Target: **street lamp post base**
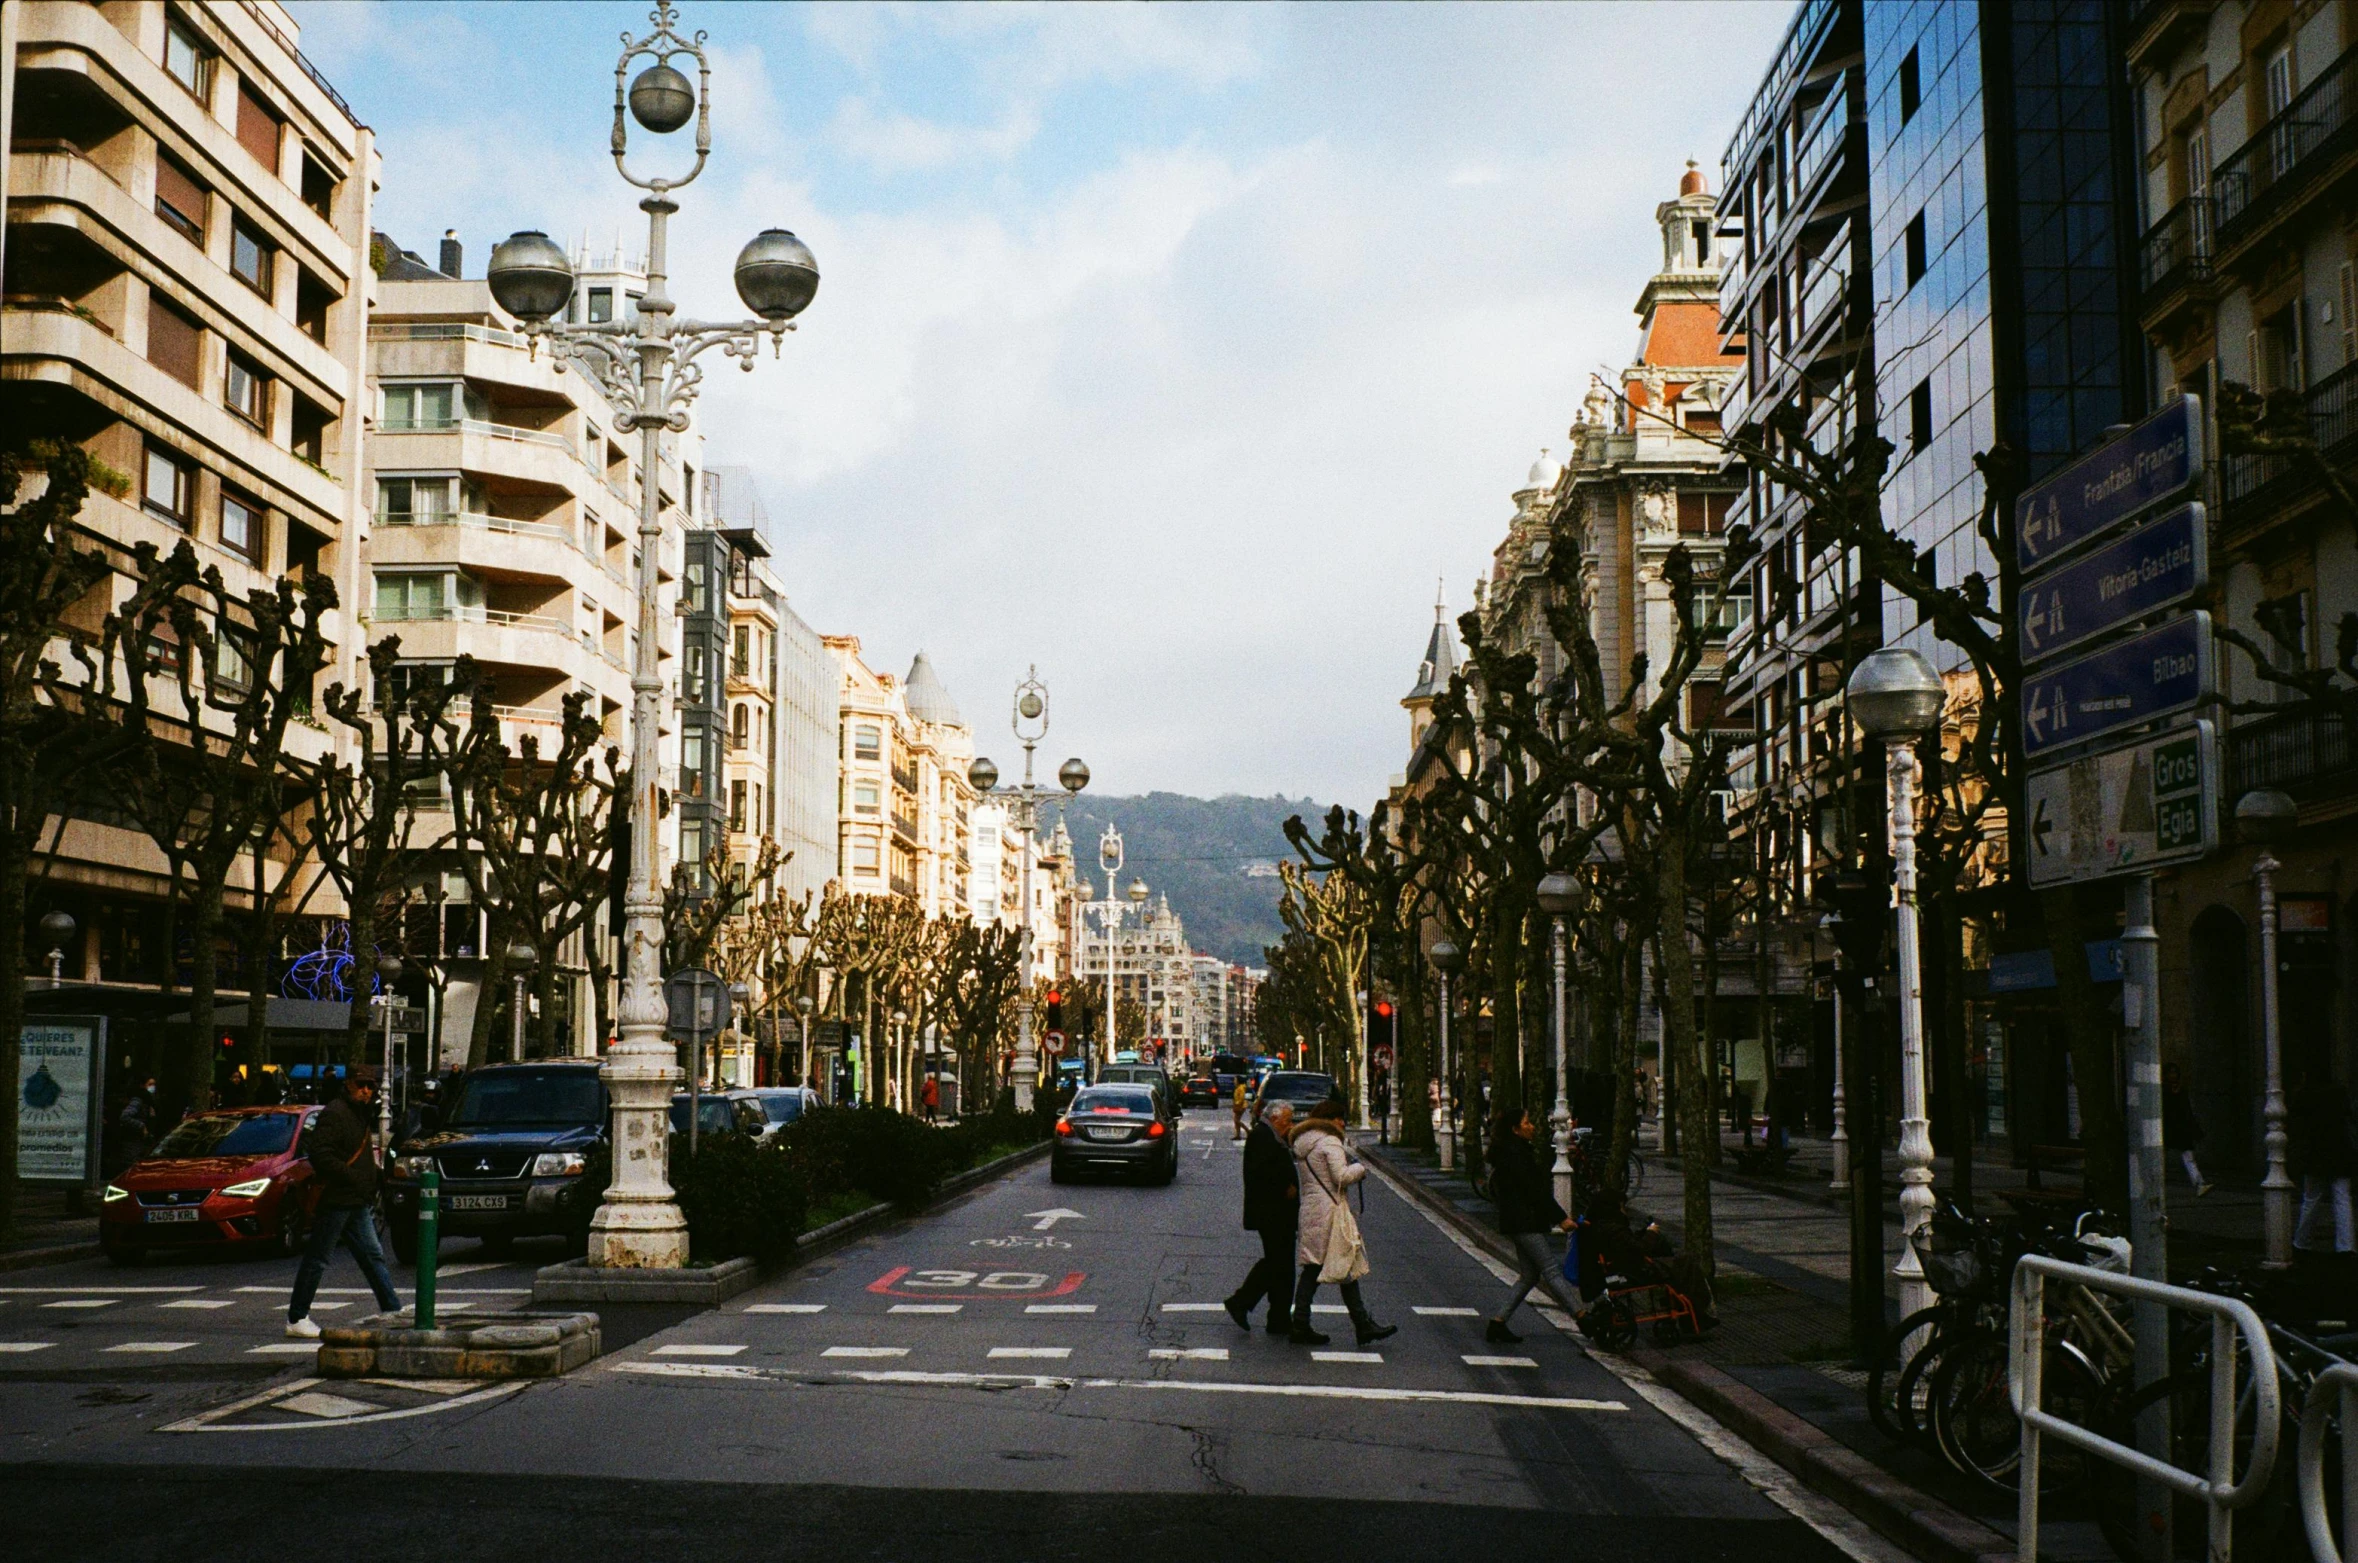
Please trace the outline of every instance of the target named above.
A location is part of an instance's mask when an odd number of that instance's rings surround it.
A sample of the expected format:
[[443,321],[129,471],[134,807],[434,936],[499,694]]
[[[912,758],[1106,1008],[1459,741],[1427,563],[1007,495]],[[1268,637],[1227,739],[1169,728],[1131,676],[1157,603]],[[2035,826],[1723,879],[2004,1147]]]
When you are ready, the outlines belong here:
[[668,1202],[602,1206],[593,1220],[586,1261],[593,1268],[634,1269],[676,1269],[686,1267],[689,1257],[689,1234],[684,1217],[675,1204]]

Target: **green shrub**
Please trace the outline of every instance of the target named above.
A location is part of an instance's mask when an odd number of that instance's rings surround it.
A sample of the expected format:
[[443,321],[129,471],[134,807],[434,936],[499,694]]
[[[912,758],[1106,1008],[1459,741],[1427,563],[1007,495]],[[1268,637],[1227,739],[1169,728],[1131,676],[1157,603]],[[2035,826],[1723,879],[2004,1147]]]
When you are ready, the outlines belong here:
[[688,1154],[684,1137],[673,1135],[670,1176],[689,1227],[692,1254],[697,1258],[714,1262],[749,1255],[767,1264],[791,1253],[805,1224],[810,1192],[804,1177],[780,1147],[758,1146],[744,1135],[727,1134],[702,1137],[694,1155]]
[[811,1108],[779,1134],[778,1145],[816,1196],[854,1190],[908,1208],[922,1204],[949,1167],[943,1136],[916,1119],[888,1108]]

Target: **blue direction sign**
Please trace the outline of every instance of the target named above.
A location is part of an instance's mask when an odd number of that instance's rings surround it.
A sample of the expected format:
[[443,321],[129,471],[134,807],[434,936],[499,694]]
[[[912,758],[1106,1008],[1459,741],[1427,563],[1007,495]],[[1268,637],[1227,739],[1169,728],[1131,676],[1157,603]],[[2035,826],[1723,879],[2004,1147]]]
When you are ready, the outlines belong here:
[[2208,614],[2199,611],[2176,618],[2150,631],[2030,676],[2024,684],[2022,715],[2024,752],[2032,757],[2087,742],[2109,732],[2194,706],[2211,687],[2212,633]]
[[2023,588],[2018,605],[2018,624],[2025,663],[2037,663],[2119,627],[2174,605],[2208,585],[2207,530],[2203,505],[2189,504],[2167,513],[2119,540],[2047,572]]
[[2204,465],[2200,398],[2182,395],[2124,435],[2104,445],[2026,491],[2016,503],[2018,563],[2025,572],[2032,571],[2144,509],[2186,489]]

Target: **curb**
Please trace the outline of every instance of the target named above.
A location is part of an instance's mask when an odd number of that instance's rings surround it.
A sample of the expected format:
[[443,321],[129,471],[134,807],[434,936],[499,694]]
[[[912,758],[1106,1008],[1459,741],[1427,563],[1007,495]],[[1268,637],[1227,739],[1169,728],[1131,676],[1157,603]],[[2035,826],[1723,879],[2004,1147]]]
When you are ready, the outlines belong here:
[[[2016,1551],[2012,1540],[1883,1470],[1836,1439],[1720,1369],[1692,1357],[1642,1350],[1622,1354],[1805,1483],[1914,1556],[1932,1563],[2011,1563]],[[1447,1222],[1452,1230],[1494,1257],[1512,1265],[1517,1260],[1506,1239],[1441,1197],[1406,1169],[1380,1157],[1370,1159],[1391,1186]]]
[[100,1243],[91,1242],[25,1249],[0,1254],[0,1272],[65,1263],[101,1255]]

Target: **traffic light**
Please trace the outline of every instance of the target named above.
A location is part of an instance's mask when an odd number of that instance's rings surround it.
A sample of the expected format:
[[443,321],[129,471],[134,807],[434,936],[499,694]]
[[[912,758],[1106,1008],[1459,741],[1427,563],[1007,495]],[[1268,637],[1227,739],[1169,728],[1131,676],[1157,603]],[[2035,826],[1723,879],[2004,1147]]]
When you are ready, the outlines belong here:
[[1047,995],[1047,1007],[1046,1030],[1060,1032],[1064,1029],[1061,994],[1059,990],[1052,988]]

